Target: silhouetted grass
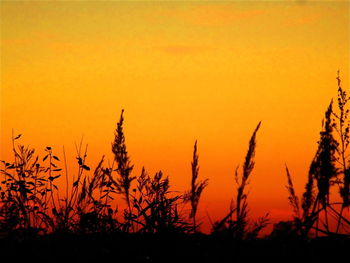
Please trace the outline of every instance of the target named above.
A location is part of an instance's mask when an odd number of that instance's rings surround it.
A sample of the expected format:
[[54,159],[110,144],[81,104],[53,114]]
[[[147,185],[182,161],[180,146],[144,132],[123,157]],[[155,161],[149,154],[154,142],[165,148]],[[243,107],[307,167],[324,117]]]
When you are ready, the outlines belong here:
[[247,194],[245,190],[248,183],[249,176],[253,170],[255,163],[254,159],[255,155],[256,141],[256,136],[262,122],[259,122],[252,135],[249,142],[248,149],[243,167],[241,178],[239,178],[238,171],[238,166],[235,172],[235,178],[237,185],[237,189],[236,204],[231,203],[230,212],[221,220],[216,222],[213,226],[212,232],[215,234],[223,234],[231,237],[236,240],[251,239],[255,239],[258,235],[261,230],[267,226],[268,222],[268,214],[265,215],[258,220],[249,226],[248,217],[248,213]]
[[[140,175],[133,175],[133,167],[127,150],[124,132],[124,110],[122,110],[112,145],[114,160],[111,166],[106,164],[103,156],[95,169],[91,169],[87,162],[88,147],[83,145],[82,140],[76,147],[76,172],[68,171],[65,151],[63,148],[63,159],[49,146],[44,147],[45,155],[42,157],[35,155],[35,150],[20,144],[21,135],[12,135],[13,162],[2,161],[0,197],[0,240],[5,250],[15,251],[17,245],[25,252],[29,246],[39,256],[38,247],[31,247],[30,242],[37,242],[41,250],[46,249],[60,257],[56,252],[52,251],[54,242],[66,242],[72,245],[77,241],[84,243],[88,249],[90,241],[98,251],[96,258],[101,257],[102,250],[107,248],[106,256],[114,251],[125,252],[125,256],[118,256],[121,261],[139,260],[138,262],[164,261],[167,252],[175,250],[184,251],[194,259],[204,255],[201,260],[211,259],[220,262],[226,262],[234,259],[244,261],[251,257],[246,254],[250,248],[261,253],[263,248],[270,253],[265,255],[288,253],[301,249],[296,255],[297,260],[309,256],[313,248],[308,240],[315,234],[328,237],[325,242],[339,242],[339,246],[345,245],[350,234],[350,220],[344,216],[345,208],[349,208],[350,190],[350,172],[348,156],[348,147],[350,139],[349,113],[347,93],[342,89],[338,74],[338,112],[334,111],[332,101],[325,113],[317,149],[310,166],[304,191],[299,199],[294,188],[291,173],[286,165],[288,199],[293,211],[293,220],[275,224],[272,233],[263,239],[258,236],[269,223],[269,213],[254,222],[249,217],[247,189],[255,164],[256,141],[261,122],[255,128],[250,138],[241,173],[238,166],[235,172],[235,179],[237,184],[236,195],[226,216],[212,225],[212,232],[208,235],[200,233],[196,216],[201,195],[208,184],[208,179],[199,180],[199,162],[197,140],[194,145],[191,166],[190,189],[182,193],[172,189],[169,178],[160,171],[150,176],[143,167]],[[336,203],[330,200],[333,186],[339,186],[339,195],[341,202]],[[127,208],[119,212],[117,204],[120,199],[124,200]],[[66,191],[60,191],[57,180],[65,180]],[[189,214],[181,212],[187,204],[191,205]],[[79,245],[80,254],[89,252]],[[65,256],[71,256],[75,253],[68,249]],[[332,229],[330,220],[336,221],[336,227]],[[281,247],[281,244],[288,244],[292,250]],[[270,245],[281,250],[272,252]],[[50,244],[42,245],[49,240]],[[135,248],[135,242],[140,246]],[[179,255],[178,260],[184,259]]]
[[[349,190],[348,161],[349,129],[349,122],[348,117],[349,111],[347,103],[349,99],[346,92],[342,89],[338,71],[337,81],[338,85],[338,114],[333,110],[333,102],[331,102],[326,111],[321,130],[316,153],[311,163],[309,171],[308,178],[302,198],[302,203],[303,215],[300,216],[300,208],[288,168],[286,168],[288,183],[289,200],[294,212],[294,222],[292,228],[305,238],[309,236],[311,230],[314,229],[317,237],[320,231],[323,235],[336,235],[349,236],[350,221],[343,216],[344,207],[348,207]],[[331,201],[331,188],[339,184],[341,203],[336,203]],[[331,230],[330,218],[337,221],[336,228]],[[341,204],[340,212],[335,206]],[[338,133],[338,138],[335,137],[334,131]]]
[[193,222],[193,232],[196,233],[197,231],[196,215],[199,202],[201,194],[204,189],[208,184],[208,179],[206,179],[202,181],[197,182],[198,177],[199,173],[198,157],[197,150],[197,141],[195,141],[193,155],[193,159],[191,165],[192,176],[191,181],[191,190],[188,191],[185,195],[185,201],[189,201],[191,205],[191,209],[190,213],[189,218],[192,218]]
[[286,187],[289,193],[289,195],[288,199],[290,204],[293,209],[295,219],[296,218],[300,218],[300,212],[299,199],[296,194],[294,188],[291,175],[290,174],[287,165],[286,167],[286,172],[288,181],[288,185]]
[[117,168],[115,170],[111,169],[111,173],[116,170],[118,177],[115,181],[112,176],[110,177],[113,183],[119,192],[124,195],[128,208],[129,209],[128,214],[125,214],[128,221],[133,228],[133,224],[131,219],[131,215],[132,211],[131,212],[130,197],[130,189],[132,181],[137,177],[130,176],[133,169],[133,164],[132,166],[128,155],[125,142],[125,138],[123,128],[123,124],[124,118],[123,116],[124,110],[122,110],[119,122],[118,122],[116,131],[115,132],[115,139],[112,145],[112,151],[115,157],[115,160],[117,164]]
[[337,82],[338,88],[338,113],[332,112],[333,115],[337,121],[334,125],[334,129],[337,131],[339,139],[339,144],[340,146],[337,150],[339,162],[341,166],[339,170],[342,175],[342,179],[339,183],[339,187],[340,195],[343,199],[343,203],[341,208],[340,215],[338,220],[336,232],[338,233],[342,219],[343,210],[350,205],[350,169],[348,165],[348,148],[350,141],[350,132],[349,111],[348,104],[349,98],[346,91],[342,89],[340,75],[338,70]]

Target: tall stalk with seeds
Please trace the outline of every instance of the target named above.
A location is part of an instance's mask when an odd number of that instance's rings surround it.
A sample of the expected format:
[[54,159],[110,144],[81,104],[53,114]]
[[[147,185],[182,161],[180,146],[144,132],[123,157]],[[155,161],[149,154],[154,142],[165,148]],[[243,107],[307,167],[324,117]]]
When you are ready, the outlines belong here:
[[259,122],[252,135],[250,139],[249,144],[248,151],[246,155],[245,160],[243,167],[243,171],[242,176],[240,182],[239,181],[237,170],[235,175],[236,177],[236,181],[238,184],[236,203],[237,204],[236,211],[237,235],[238,239],[242,239],[246,229],[247,223],[247,193],[245,193],[245,188],[248,183],[249,177],[254,168],[255,162],[254,160],[256,144],[256,135],[260,127],[261,122]]
[[115,180],[113,182],[119,192],[124,195],[128,209],[129,216],[131,216],[130,193],[130,189],[131,183],[136,178],[130,175],[133,169],[133,165],[131,163],[127,150],[125,142],[125,138],[123,128],[124,117],[123,116],[124,110],[122,110],[118,124],[117,122],[117,127],[115,133],[115,138],[112,144],[112,151],[114,155],[115,162],[117,163],[117,167],[115,171],[117,171],[119,177]]
[[350,205],[350,169],[348,166],[348,160],[347,156],[348,148],[350,141],[350,128],[349,113],[348,102],[350,98],[346,92],[341,85],[341,81],[339,71],[338,72],[337,80],[338,92],[338,99],[337,97],[338,105],[338,113],[333,112],[333,115],[337,121],[334,126],[339,138],[339,149],[337,149],[338,161],[341,167],[339,172],[343,177],[339,183],[340,185],[339,189],[340,195],[343,201],[340,213],[337,224],[336,232],[338,233],[342,219],[344,209]]
[[192,218],[193,230],[193,232],[197,232],[196,214],[201,194],[204,189],[208,184],[208,179],[206,179],[202,181],[197,181],[199,173],[198,157],[197,150],[197,141],[195,141],[193,155],[193,159],[191,164],[192,172],[191,184],[191,188],[185,195],[185,200],[190,202],[191,206],[191,209],[189,217]]

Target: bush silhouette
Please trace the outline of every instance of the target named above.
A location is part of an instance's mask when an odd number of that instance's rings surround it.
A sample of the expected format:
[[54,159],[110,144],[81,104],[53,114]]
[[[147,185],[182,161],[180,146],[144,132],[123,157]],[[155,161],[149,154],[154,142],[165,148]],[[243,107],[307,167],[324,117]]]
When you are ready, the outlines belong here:
[[[199,180],[199,161],[197,140],[194,144],[191,168],[190,189],[182,193],[172,189],[169,178],[160,171],[151,177],[143,167],[141,174],[136,177],[133,173],[133,167],[127,149],[124,131],[124,110],[122,110],[118,121],[112,146],[114,160],[111,165],[106,165],[104,155],[95,168],[91,169],[87,162],[88,147],[81,142],[77,147],[76,162],[78,170],[73,176],[69,176],[65,150],[60,158],[50,146],[44,147],[45,155],[41,157],[35,155],[35,150],[20,144],[21,135],[12,135],[12,144],[13,162],[2,161],[0,197],[0,231],[10,236],[26,233],[32,235],[43,235],[53,233],[90,234],[103,233],[142,234],[182,234],[199,233],[199,226],[196,217],[201,196],[208,184],[208,179]],[[286,165],[288,199],[293,211],[293,220],[276,223],[270,237],[297,236],[306,240],[314,235],[339,236],[349,236],[350,221],[345,215],[345,208],[349,208],[350,184],[348,150],[350,138],[349,110],[348,105],[349,97],[342,87],[339,73],[337,79],[338,91],[337,110],[331,102],[325,113],[317,149],[310,166],[304,191],[300,198],[295,191],[290,170]],[[249,142],[241,173],[238,167],[235,172],[237,187],[236,195],[226,216],[212,225],[212,236],[222,236],[237,241],[258,239],[259,234],[269,223],[268,213],[254,222],[248,216],[248,193],[246,189],[255,165],[256,138],[262,122],[259,122],[253,132]],[[338,187],[340,202],[333,202],[331,196],[333,187]],[[123,199],[127,208],[119,211],[116,203]],[[65,180],[66,187],[65,191],[60,191],[58,180]],[[190,206],[189,213],[182,212],[186,204]],[[337,223],[335,227],[330,223],[331,219]]]

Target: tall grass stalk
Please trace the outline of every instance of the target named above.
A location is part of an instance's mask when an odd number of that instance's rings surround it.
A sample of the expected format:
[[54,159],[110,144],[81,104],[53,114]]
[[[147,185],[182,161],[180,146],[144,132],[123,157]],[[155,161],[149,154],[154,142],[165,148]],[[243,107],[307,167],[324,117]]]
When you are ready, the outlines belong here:
[[300,210],[299,199],[295,192],[295,191],[291,175],[288,168],[286,164],[285,170],[286,168],[287,181],[288,183],[286,187],[289,193],[289,195],[288,199],[290,204],[293,209],[294,215],[295,218],[298,219],[300,218]]
[[[117,124],[117,128],[116,128],[114,141],[112,144],[112,151],[114,155],[114,158],[117,164],[116,170],[118,174],[118,178],[115,180],[113,180],[114,183],[119,192],[124,195],[128,209],[128,214],[130,218],[132,211],[130,201],[130,189],[132,181],[137,177],[131,176],[131,173],[133,169],[133,165],[131,163],[127,150],[125,142],[125,138],[123,128],[124,117],[123,116],[124,111],[122,109],[119,122]],[[133,229],[133,224],[131,220],[132,227]]]
[[343,203],[341,207],[340,214],[337,224],[336,233],[338,233],[341,224],[344,208],[350,206],[350,170],[348,166],[348,158],[347,152],[350,141],[350,130],[349,111],[348,102],[350,98],[347,94],[347,92],[342,88],[340,76],[340,72],[338,71],[337,79],[338,93],[338,99],[337,97],[338,105],[338,113],[333,112],[336,121],[334,127],[338,134],[340,147],[337,150],[340,166],[340,174],[342,174],[342,181],[339,182],[340,186],[339,189],[340,195],[343,200]]
[[254,168],[255,164],[254,157],[255,157],[256,139],[256,135],[260,127],[261,122],[259,122],[252,135],[250,139],[248,149],[243,167],[243,171],[242,176],[240,182],[239,181],[237,170],[235,175],[238,185],[236,201],[237,209],[236,208],[237,231],[238,229],[237,236],[240,239],[242,239],[245,232],[246,227],[247,223],[247,193],[245,192],[245,188],[248,183],[249,177]]
[[197,141],[196,139],[194,146],[192,163],[191,164],[192,177],[191,178],[191,188],[185,195],[185,200],[190,202],[191,206],[191,209],[189,217],[192,218],[193,228],[193,233],[197,232],[196,214],[200,198],[201,195],[204,189],[208,184],[208,179],[206,179],[202,181],[197,181],[199,173],[198,155],[197,150]]

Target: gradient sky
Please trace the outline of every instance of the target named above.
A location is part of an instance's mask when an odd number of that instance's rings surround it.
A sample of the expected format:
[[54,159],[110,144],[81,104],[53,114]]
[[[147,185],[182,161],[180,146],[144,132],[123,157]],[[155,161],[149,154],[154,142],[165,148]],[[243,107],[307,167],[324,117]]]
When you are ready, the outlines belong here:
[[261,119],[262,125],[257,137],[256,166],[251,178],[248,201],[252,218],[269,211],[273,220],[288,218],[291,212],[288,206],[284,166],[286,162],[294,178],[297,193],[302,194],[309,164],[315,152],[323,115],[330,101],[337,93],[336,78],[338,68],[341,73],[344,89],[349,90],[349,2],[311,2],[307,1],[261,2],[100,2],[19,2],[1,1],[1,159],[11,159],[11,129],[23,134],[22,142],[36,148],[38,153],[43,153],[44,146],[52,146],[61,157],[63,144],[67,150],[71,170],[75,164],[75,143],[82,138],[89,144],[88,163],[93,168],[104,153],[112,161],[110,148],[121,109],[125,109],[125,130],[128,149],[137,175],[143,165],[151,174],[160,169],[169,177],[174,189],[182,191],[190,187],[190,166],[194,141],[198,140],[200,177],[209,179],[209,185],[202,196],[199,215],[207,224],[206,211],[215,219],[224,216],[235,193],[234,173],[236,166],[242,164],[252,131]]

